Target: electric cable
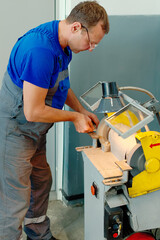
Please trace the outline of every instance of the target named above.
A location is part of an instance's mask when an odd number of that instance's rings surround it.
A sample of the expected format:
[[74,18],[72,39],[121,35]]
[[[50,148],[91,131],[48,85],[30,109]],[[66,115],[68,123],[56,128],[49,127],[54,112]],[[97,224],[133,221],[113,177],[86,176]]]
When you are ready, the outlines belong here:
[[154,95],[149,91],[145,89],[137,87],[130,86],[127,86],[123,87],[119,87],[120,92],[122,90],[134,90],[139,91],[145,93],[152,98],[155,99]]

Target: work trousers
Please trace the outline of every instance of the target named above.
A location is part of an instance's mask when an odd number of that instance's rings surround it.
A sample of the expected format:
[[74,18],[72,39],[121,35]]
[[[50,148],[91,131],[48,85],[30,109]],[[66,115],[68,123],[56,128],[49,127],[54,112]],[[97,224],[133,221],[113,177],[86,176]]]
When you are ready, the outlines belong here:
[[24,229],[26,233],[30,238],[39,240],[42,239],[47,240],[51,238],[50,225],[49,219],[46,215],[48,204],[49,194],[52,182],[51,171],[46,159],[46,134],[48,130],[53,124],[34,123],[26,121],[23,111],[23,95],[22,90],[13,83],[6,71],[0,93],[0,240],[20,240],[22,233],[22,226],[24,220]]

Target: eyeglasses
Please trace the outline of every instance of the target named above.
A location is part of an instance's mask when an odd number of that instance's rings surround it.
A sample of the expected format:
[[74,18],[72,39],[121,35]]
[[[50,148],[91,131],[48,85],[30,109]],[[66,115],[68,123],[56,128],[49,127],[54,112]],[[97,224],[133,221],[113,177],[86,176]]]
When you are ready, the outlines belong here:
[[85,29],[87,33],[89,45],[90,46],[89,50],[91,50],[95,49],[95,46],[96,48],[98,44],[92,43],[91,44],[89,33],[88,28],[81,24],[81,27]]

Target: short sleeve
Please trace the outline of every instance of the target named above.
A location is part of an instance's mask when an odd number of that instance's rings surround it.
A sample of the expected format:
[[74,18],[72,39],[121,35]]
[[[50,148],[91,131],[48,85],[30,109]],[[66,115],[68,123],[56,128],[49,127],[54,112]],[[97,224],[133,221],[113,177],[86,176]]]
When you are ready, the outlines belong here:
[[38,47],[40,48],[34,48],[29,50],[24,56],[21,67],[21,74],[20,79],[31,83],[37,86],[48,89],[50,85],[51,77],[53,72],[54,66],[54,57],[52,53],[49,49],[42,48]]

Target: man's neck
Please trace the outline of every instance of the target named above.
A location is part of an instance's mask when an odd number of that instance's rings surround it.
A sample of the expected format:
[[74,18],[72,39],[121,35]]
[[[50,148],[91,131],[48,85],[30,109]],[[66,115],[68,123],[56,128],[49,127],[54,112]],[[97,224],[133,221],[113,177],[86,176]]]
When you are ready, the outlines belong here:
[[68,39],[67,41],[68,37],[67,39],[68,33],[68,29],[69,25],[67,25],[65,20],[63,20],[59,22],[58,34],[59,42],[63,50],[68,46]]

